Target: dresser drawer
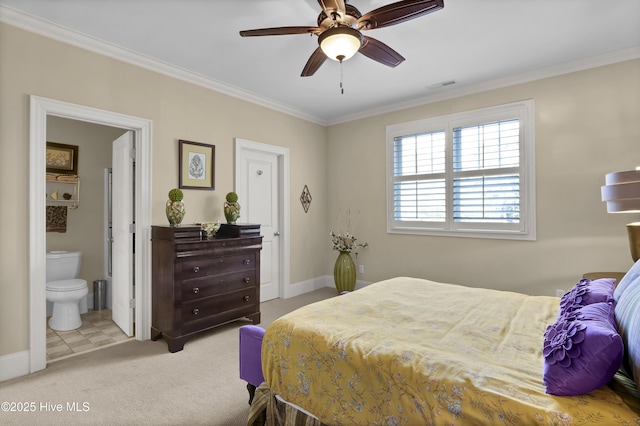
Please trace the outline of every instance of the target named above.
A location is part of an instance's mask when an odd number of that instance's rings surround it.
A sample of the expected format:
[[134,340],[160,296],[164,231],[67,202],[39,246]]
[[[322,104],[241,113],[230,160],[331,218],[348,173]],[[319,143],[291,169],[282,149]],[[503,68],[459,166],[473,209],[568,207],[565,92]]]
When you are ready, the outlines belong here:
[[181,298],[182,302],[195,300],[230,292],[255,287],[256,283],[256,272],[254,268],[249,270],[219,275],[213,275],[186,280],[182,281],[180,285],[181,291]]
[[250,252],[241,254],[217,257],[191,259],[177,263],[176,268],[176,280],[186,280],[213,275],[224,274],[233,271],[242,271],[255,269],[256,265],[256,252]]
[[250,313],[256,309],[257,302],[256,297],[257,296],[256,287],[248,288],[233,292],[200,300],[183,303],[181,307],[182,313],[182,320],[185,326],[190,322],[197,321],[205,318],[223,314],[232,311],[240,309],[241,310],[246,309],[246,313]]
[[209,257],[213,256],[232,255],[238,253],[243,253],[249,251],[261,249],[262,237],[255,237],[251,238],[227,238],[197,241],[188,241],[184,240],[175,244],[175,253],[176,259],[195,258],[203,256]]

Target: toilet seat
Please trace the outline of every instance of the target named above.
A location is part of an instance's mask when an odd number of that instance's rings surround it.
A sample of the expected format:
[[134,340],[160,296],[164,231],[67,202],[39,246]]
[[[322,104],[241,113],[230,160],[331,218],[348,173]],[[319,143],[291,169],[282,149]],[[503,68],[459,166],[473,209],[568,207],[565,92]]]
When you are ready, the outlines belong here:
[[66,280],[52,281],[46,283],[46,290],[50,291],[61,292],[80,290],[87,287],[86,281],[81,279],[70,279]]

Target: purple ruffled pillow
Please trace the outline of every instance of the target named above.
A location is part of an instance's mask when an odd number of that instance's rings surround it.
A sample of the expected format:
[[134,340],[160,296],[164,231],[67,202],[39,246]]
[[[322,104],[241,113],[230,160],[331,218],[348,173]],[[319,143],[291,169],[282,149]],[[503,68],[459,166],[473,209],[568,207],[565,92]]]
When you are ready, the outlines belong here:
[[613,301],[613,296],[616,286],[616,281],[612,278],[604,278],[595,280],[582,279],[570,290],[562,296],[560,303],[560,316],[586,305],[601,302],[609,302]]
[[612,303],[597,302],[568,312],[552,325],[548,327],[544,335],[544,344],[543,351],[544,361],[543,380],[548,394],[567,396],[585,394],[597,389],[608,383],[622,364],[624,347],[621,336],[617,332]]

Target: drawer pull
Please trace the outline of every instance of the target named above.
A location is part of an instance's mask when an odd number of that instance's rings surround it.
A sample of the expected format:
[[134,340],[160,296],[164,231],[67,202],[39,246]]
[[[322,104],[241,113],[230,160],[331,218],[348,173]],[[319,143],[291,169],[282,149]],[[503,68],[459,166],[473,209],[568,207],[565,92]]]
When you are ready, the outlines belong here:
[[199,313],[199,309],[195,308],[197,309],[193,309],[192,313],[195,315],[198,315]]
[[193,293],[196,294],[200,293],[199,292],[199,288],[198,287],[194,287],[193,289]]
[[250,278],[249,277],[245,277],[244,280],[245,283],[249,283],[250,282]]
[[247,302],[250,300],[250,296],[249,295],[245,295],[243,299],[246,303]]
[[198,273],[200,269],[200,267],[199,266],[195,266],[193,269],[194,274],[195,273]]
[[250,263],[250,259],[245,259],[243,263],[246,265],[249,265]]

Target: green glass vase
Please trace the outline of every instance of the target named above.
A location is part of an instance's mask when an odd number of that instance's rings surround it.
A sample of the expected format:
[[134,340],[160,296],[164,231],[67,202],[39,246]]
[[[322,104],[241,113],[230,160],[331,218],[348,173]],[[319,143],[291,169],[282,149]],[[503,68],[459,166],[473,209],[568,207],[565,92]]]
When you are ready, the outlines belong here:
[[336,261],[334,268],[334,281],[338,294],[344,291],[352,291],[355,289],[356,279],[356,271],[355,264],[349,252],[345,251],[341,251]]

